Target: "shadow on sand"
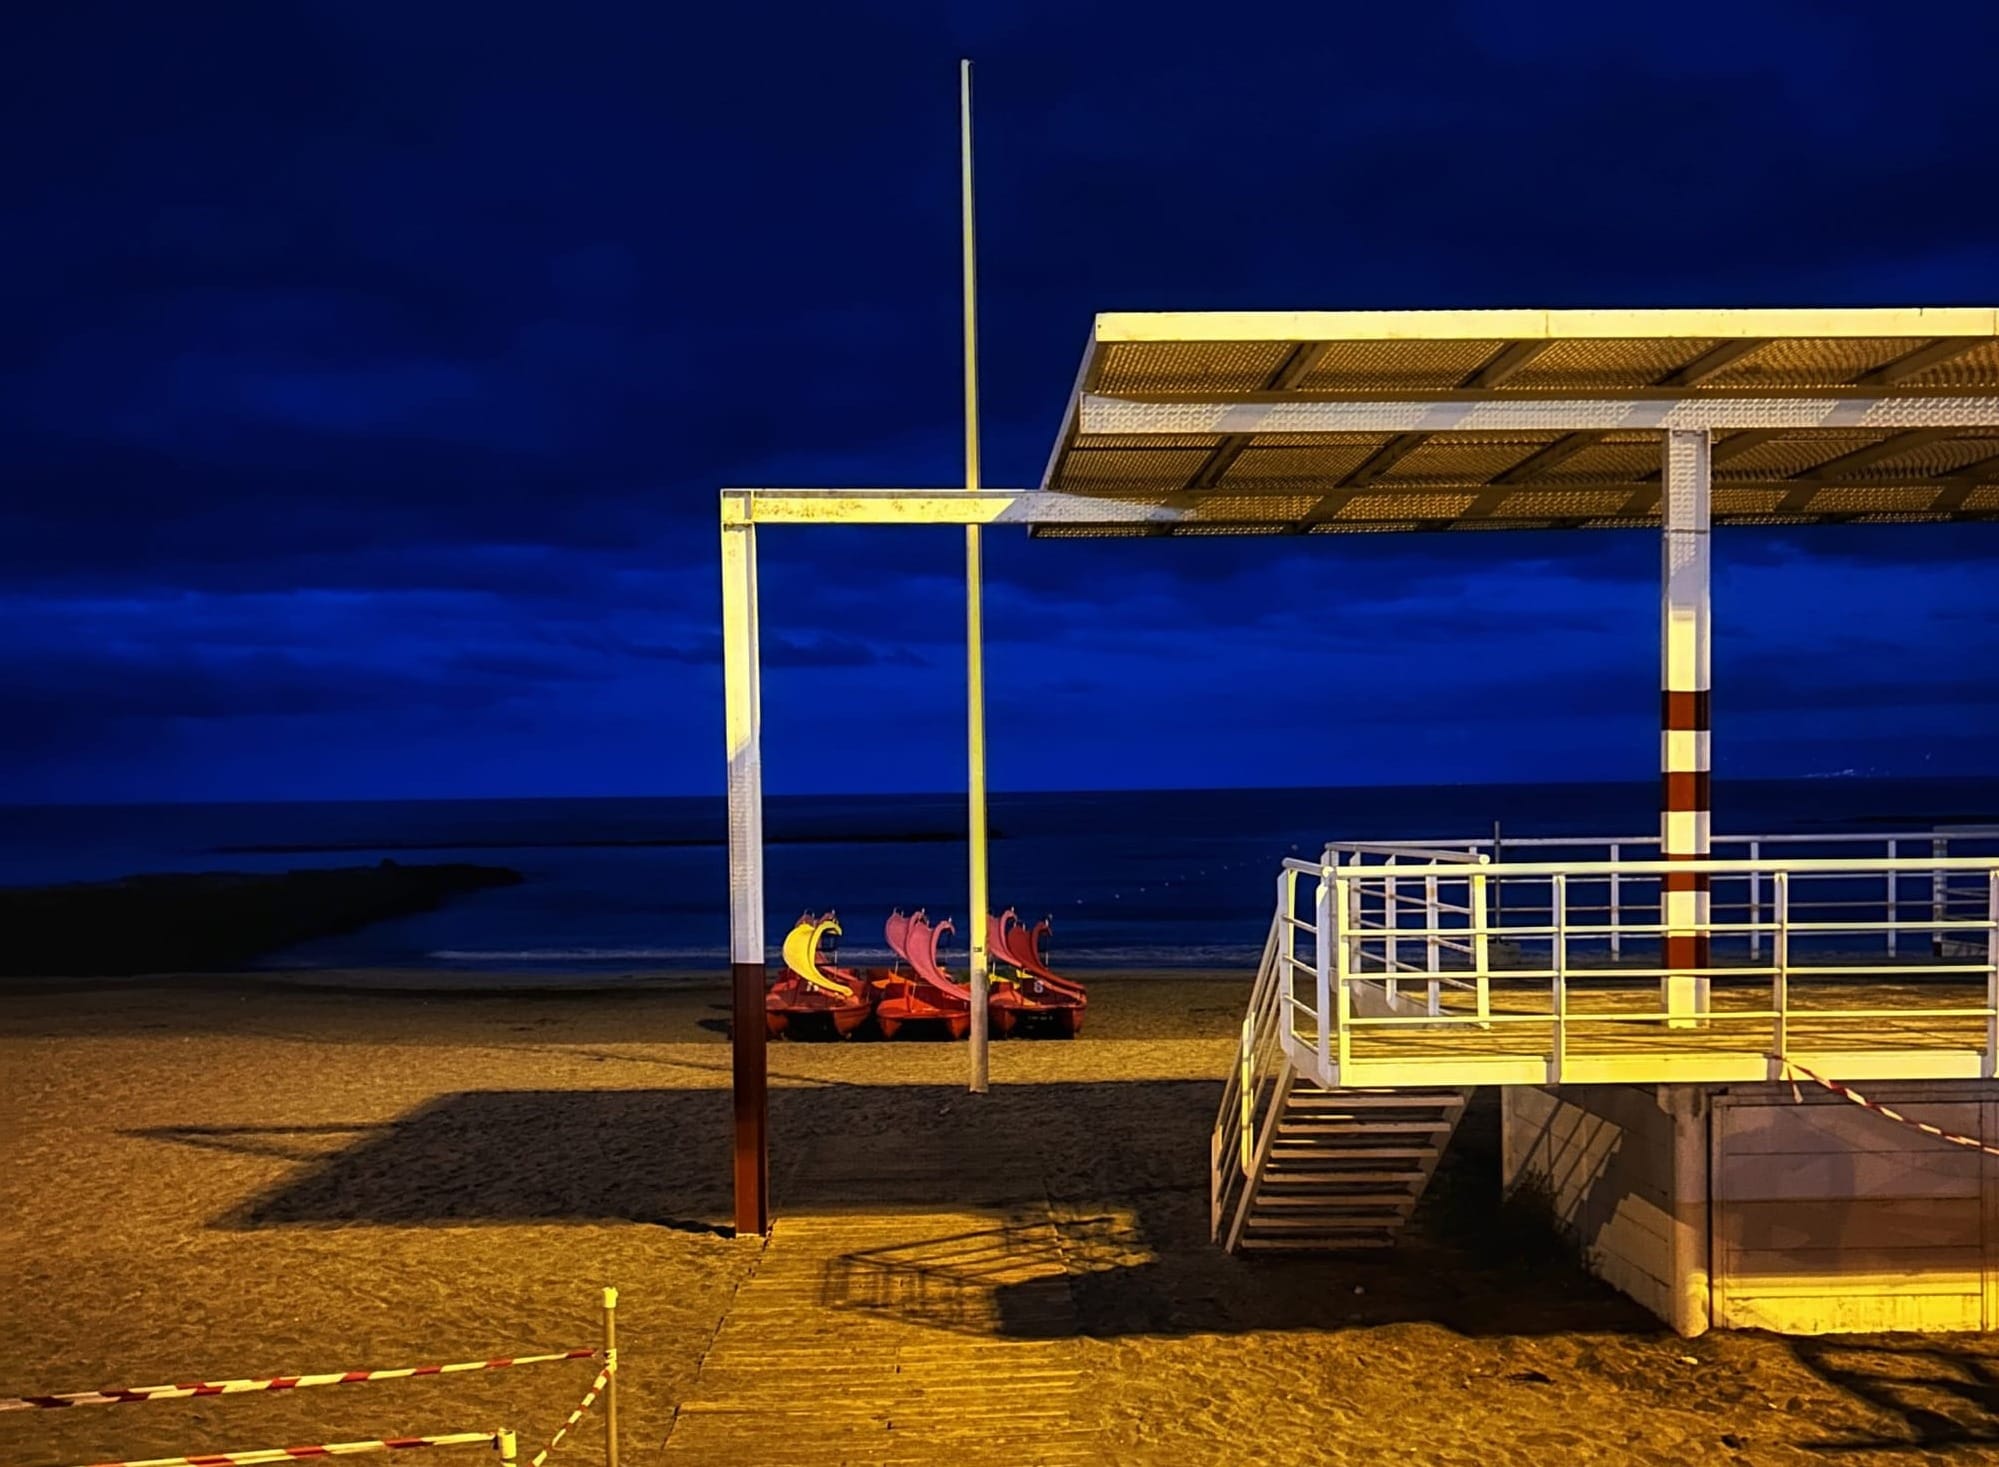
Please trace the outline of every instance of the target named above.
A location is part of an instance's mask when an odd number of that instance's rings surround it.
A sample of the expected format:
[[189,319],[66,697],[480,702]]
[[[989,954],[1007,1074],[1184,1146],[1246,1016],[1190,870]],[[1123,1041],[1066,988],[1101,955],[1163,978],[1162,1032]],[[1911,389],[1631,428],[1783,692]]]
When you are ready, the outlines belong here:
[[[1250,1259],[1223,1255],[1210,1241],[1205,1143],[1219,1087],[1203,1080],[1009,1085],[977,1099],[952,1086],[819,1086],[772,1091],[774,1198],[779,1218],[969,1215],[978,1225],[946,1230],[913,1226],[906,1241],[871,1226],[869,1241],[828,1262],[823,1283],[828,1304],[902,1311],[948,1329],[959,1306],[976,1296],[978,1328],[1022,1337],[1079,1333],[1097,1336],[1326,1328],[1424,1319],[1469,1334],[1657,1330],[1657,1322],[1562,1259],[1498,1226],[1496,1126],[1489,1115],[1469,1120],[1406,1244],[1389,1256]],[[727,1236],[729,1101],[725,1090],[490,1091],[447,1094],[386,1125],[347,1127],[161,1127],[135,1133],[160,1142],[297,1161],[291,1177],[212,1221],[218,1229],[624,1222]],[[1064,1288],[1065,1309],[1045,1308],[1051,1282]]]

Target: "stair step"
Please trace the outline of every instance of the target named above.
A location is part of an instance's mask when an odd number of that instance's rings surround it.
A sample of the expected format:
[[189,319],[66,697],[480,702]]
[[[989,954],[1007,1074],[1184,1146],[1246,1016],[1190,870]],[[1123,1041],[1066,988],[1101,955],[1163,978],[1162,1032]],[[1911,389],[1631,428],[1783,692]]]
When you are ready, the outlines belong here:
[[1382,1183],[1386,1181],[1400,1181],[1412,1187],[1424,1178],[1422,1171],[1264,1171],[1263,1182],[1264,1187],[1318,1187],[1332,1181],[1344,1181],[1348,1183]]
[[1329,1181],[1342,1181],[1348,1185],[1372,1185],[1377,1188],[1382,1183],[1396,1183],[1400,1185],[1415,1185],[1428,1174],[1412,1168],[1406,1171],[1340,1171],[1335,1167],[1313,1171],[1274,1171],[1265,1167],[1262,1184],[1266,1187],[1304,1187]]
[[1266,1207],[1314,1207],[1328,1214],[1338,1207],[1415,1207],[1415,1198],[1403,1191],[1316,1191],[1304,1197],[1272,1197],[1267,1193],[1259,1193],[1248,1214],[1253,1217]]
[[1253,1212],[1245,1221],[1245,1228],[1268,1231],[1273,1230],[1297,1233],[1310,1232],[1381,1231],[1397,1230],[1405,1220],[1399,1215],[1329,1215],[1309,1217],[1286,1216],[1273,1218],[1261,1216]]
[[[1326,1238],[1281,1238],[1242,1236],[1235,1246],[1244,1251],[1293,1249],[1298,1250],[1327,1251],[1333,1241]],[[1372,1237],[1356,1235],[1338,1239],[1336,1247],[1340,1250],[1360,1248],[1385,1248],[1394,1246],[1394,1238],[1385,1235]]]
[[1343,1146],[1296,1146],[1288,1148],[1273,1148],[1270,1161],[1298,1160],[1315,1161],[1337,1159],[1379,1160],[1402,1159],[1428,1160],[1439,1156],[1438,1148],[1418,1148],[1394,1146],[1368,1147]]
[[1429,1095],[1417,1093],[1383,1094],[1357,1094],[1348,1092],[1300,1091],[1294,1087],[1287,1102],[1294,1106],[1345,1108],[1357,1110],[1368,1109],[1438,1108],[1459,1109],[1465,1104],[1463,1097],[1455,1093],[1444,1095]]
[[1316,1116],[1297,1120],[1281,1120],[1278,1126],[1278,1135],[1311,1136],[1388,1135],[1432,1134],[1451,1129],[1452,1123],[1448,1121],[1369,1121],[1354,1125],[1340,1125],[1332,1123],[1330,1118]]

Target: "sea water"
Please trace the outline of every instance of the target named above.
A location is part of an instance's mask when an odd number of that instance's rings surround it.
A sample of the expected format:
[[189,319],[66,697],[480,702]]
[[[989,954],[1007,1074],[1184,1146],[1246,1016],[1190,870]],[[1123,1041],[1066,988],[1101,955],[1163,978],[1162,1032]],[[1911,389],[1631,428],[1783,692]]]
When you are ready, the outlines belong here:
[[[0,808],[0,885],[104,879],[142,871],[267,870],[379,862],[468,861],[513,867],[527,882],[458,899],[442,908],[272,954],[265,966],[502,969],[590,975],[715,967],[727,960],[725,819],[719,797]],[[1051,920],[1057,963],[1080,968],[1243,965],[1261,950],[1282,857],[1315,854],[1326,841],[1430,837],[1529,836],[1643,836],[1657,829],[1657,783],[995,794],[990,803],[993,908]],[[955,794],[769,798],[766,805],[767,893],[771,951],[799,912],[837,909],[846,931],[841,957],[862,962],[885,956],[881,922],[895,906],[962,924],[944,951],[962,953],[966,883],[963,798]],[[1999,823],[1999,779],[1717,781],[1716,833],[1922,830],[1939,823]]]

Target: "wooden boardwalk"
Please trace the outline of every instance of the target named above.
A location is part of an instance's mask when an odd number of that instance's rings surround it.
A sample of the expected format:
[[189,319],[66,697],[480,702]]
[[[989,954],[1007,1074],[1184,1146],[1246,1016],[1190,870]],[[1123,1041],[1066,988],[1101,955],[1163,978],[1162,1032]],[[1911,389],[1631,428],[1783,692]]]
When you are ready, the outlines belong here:
[[[804,1210],[781,1217],[704,1358],[693,1398],[681,1403],[665,1447],[666,1461],[708,1464],[948,1464],[953,1467],[1102,1463],[1090,1380],[1074,1343],[1078,1330],[1064,1241],[1046,1199],[1014,1197],[974,1211]],[[954,1146],[912,1147],[887,1160],[879,1143],[850,1148],[831,1136],[804,1161],[801,1192],[848,1192],[871,1168],[878,1207],[921,1195],[942,1201],[967,1190],[968,1173]],[[1034,1158],[989,1158],[996,1172],[1040,1186]]]

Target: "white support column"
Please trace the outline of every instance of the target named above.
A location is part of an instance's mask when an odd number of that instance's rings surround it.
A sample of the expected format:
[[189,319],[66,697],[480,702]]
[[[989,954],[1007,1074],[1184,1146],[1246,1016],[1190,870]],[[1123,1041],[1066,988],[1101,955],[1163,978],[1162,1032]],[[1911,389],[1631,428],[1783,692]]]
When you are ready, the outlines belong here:
[[769,1227],[767,1089],[765,1011],[764,863],[762,814],[760,670],[755,535],[753,524],[725,519],[721,533],[723,677],[726,742],[731,974],[735,1225],[738,1236],[762,1235]]
[[1668,1323],[1682,1336],[1690,1338],[1705,1333],[1711,1324],[1711,1276],[1710,1177],[1711,1161],[1709,1099],[1706,1087],[1695,1085],[1660,1085],[1656,1091],[1659,1108],[1672,1118],[1672,1209],[1666,1224],[1669,1261]]
[[[1666,861],[1706,859],[1710,852],[1710,539],[1711,435],[1706,429],[1674,430],[1664,435],[1661,645],[1662,698],[1662,857]],[[1662,1004],[1674,1027],[1690,1027],[1708,1008],[1709,979],[1696,972],[1709,966],[1710,879],[1702,873],[1669,873],[1661,879],[1663,938]]]

